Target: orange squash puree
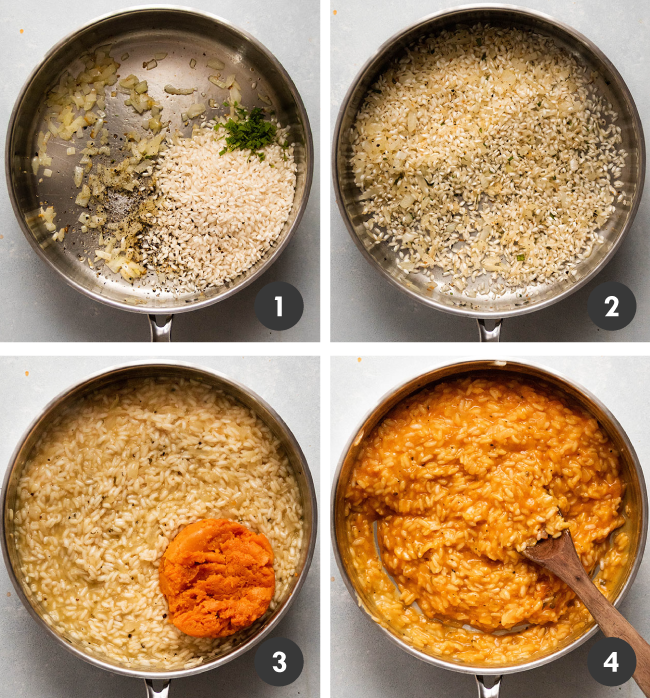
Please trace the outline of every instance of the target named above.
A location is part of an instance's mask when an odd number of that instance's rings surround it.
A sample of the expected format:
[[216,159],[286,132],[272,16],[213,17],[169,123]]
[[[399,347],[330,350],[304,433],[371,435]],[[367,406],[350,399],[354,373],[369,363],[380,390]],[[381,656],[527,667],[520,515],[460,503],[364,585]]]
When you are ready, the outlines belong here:
[[254,533],[241,524],[225,519],[205,519],[189,525],[176,536],[163,555],[159,570],[160,587],[169,604],[170,620],[179,630],[193,637],[222,637],[230,635],[249,626],[266,612],[274,594],[275,584],[272,547],[264,535]]

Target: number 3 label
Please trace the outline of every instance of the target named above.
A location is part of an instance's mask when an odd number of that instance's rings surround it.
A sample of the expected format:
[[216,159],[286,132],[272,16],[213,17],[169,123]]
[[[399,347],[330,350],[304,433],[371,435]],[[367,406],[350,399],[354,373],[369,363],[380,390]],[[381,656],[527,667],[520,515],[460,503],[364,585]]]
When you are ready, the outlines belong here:
[[287,667],[286,666],[286,654],[282,652],[278,651],[273,654],[273,658],[278,660],[278,666],[273,666],[274,671],[281,673],[285,671]]
[[304,664],[304,658],[300,647],[294,642],[286,638],[280,638],[274,637],[262,642],[256,652],[254,662],[256,671],[261,680],[272,686],[287,686],[297,680],[302,672]]

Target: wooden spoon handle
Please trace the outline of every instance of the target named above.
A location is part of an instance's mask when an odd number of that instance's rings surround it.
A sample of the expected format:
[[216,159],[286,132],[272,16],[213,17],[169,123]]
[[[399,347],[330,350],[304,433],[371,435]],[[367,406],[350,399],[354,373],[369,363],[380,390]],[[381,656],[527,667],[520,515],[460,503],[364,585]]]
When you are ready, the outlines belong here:
[[606,598],[597,588],[585,571],[578,557],[575,553],[572,559],[565,559],[563,564],[551,570],[570,587],[582,601],[590,612],[606,636],[620,638],[627,642],[634,650],[637,662],[633,677],[647,698],[650,698],[650,646],[634,628]]

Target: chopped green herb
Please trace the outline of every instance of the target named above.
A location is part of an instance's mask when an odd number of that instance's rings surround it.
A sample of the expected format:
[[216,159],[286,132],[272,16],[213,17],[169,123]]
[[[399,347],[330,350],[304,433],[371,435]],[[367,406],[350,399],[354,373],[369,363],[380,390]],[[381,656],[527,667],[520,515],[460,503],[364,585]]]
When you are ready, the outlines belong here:
[[520,254],[516,256],[517,261],[524,261],[525,259],[525,254]]
[[538,105],[536,106],[541,107],[542,103],[541,101],[536,104]]
[[244,108],[236,107],[238,120],[229,119],[225,124],[217,124],[214,130],[224,127],[229,134],[226,138],[226,147],[220,152],[220,156],[227,152],[231,152],[235,150],[250,150],[252,154],[256,154],[261,162],[265,159],[265,154],[260,150],[274,141],[277,129],[275,124],[265,120],[262,110],[256,106],[249,114]]
[[478,47],[482,46],[483,41],[480,37],[476,39],[476,43]]
[[514,156],[512,155],[511,155],[508,160],[508,164],[509,163],[513,160]]
[[483,53],[481,60],[484,60],[482,61],[486,60],[486,53]]
[[370,91],[377,94],[382,94],[381,90],[373,88],[371,88]]

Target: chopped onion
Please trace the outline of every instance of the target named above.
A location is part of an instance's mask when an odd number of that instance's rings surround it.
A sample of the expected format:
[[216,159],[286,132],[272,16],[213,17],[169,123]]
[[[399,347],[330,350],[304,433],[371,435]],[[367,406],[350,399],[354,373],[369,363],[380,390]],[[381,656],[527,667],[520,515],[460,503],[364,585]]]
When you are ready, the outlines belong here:
[[129,57],[129,53],[127,52],[122,55],[121,58],[122,61],[126,61]]
[[104,121],[101,117],[95,124],[92,130],[91,131],[91,138],[96,138],[99,133],[101,132],[104,122]]
[[259,99],[263,102],[269,105],[272,105],[272,103],[269,97],[258,92],[257,94]]
[[158,53],[154,54],[154,59],[158,61],[160,61],[166,58],[168,54],[165,52],[160,52],[162,53]]
[[227,89],[227,86],[225,82],[221,81],[218,77],[219,76],[209,76],[208,79],[210,82],[214,84],[218,87],[222,89]]
[[190,119],[194,118],[205,112],[206,110],[205,104],[201,103],[196,103],[191,105],[187,111],[187,117]]
[[85,207],[87,206],[90,199],[91,193],[90,189],[87,184],[83,184],[81,192],[76,196],[75,203],[80,206]]
[[44,169],[43,174],[46,177],[50,178],[52,175],[52,170],[50,169]]
[[195,68],[196,64],[196,60],[192,58],[190,61],[190,68],[193,69]]
[[39,158],[40,157],[36,156],[32,158],[31,162],[32,170],[35,177],[38,173],[39,165],[40,163]]
[[176,95],[189,95],[196,91],[196,88],[177,88],[169,84],[164,86],[164,91],[169,94]]
[[157,65],[157,62],[154,58],[153,60],[143,63],[143,68],[145,68],[148,70],[154,69]]
[[146,92],[148,88],[148,84],[146,80],[138,82],[135,86],[134,89],[136,93],[141,94]]
[[132,74],[126,78],[119,81],[119,86],[129,90],[133,88],[138,84],[139,80],[136,75]]
[[225,84],[227,89],[228,89],[232,86],[235,81],[236,76],[234,75],[236,74],[231,74],[226,77]]
[[51,206],[44,210],[41,206],[39,214],[43,220],[46,228],[48,232],[52,232],[56,230],[56,227],[53,221],[56,215],[54,208]]
[[229,100],[232,105],[237,105],[241,103],[242,94],[237,86],[233,85],[229,92]]
[[217,59],[212,59],[207,62],[207,66],[210,68],[217,70],[221,70],[225,68],[225,64],[221,61]]
[[68,156],[77,154],[76,153],[76,148],[74,147],[68,147],[66,151],[66,153]]

